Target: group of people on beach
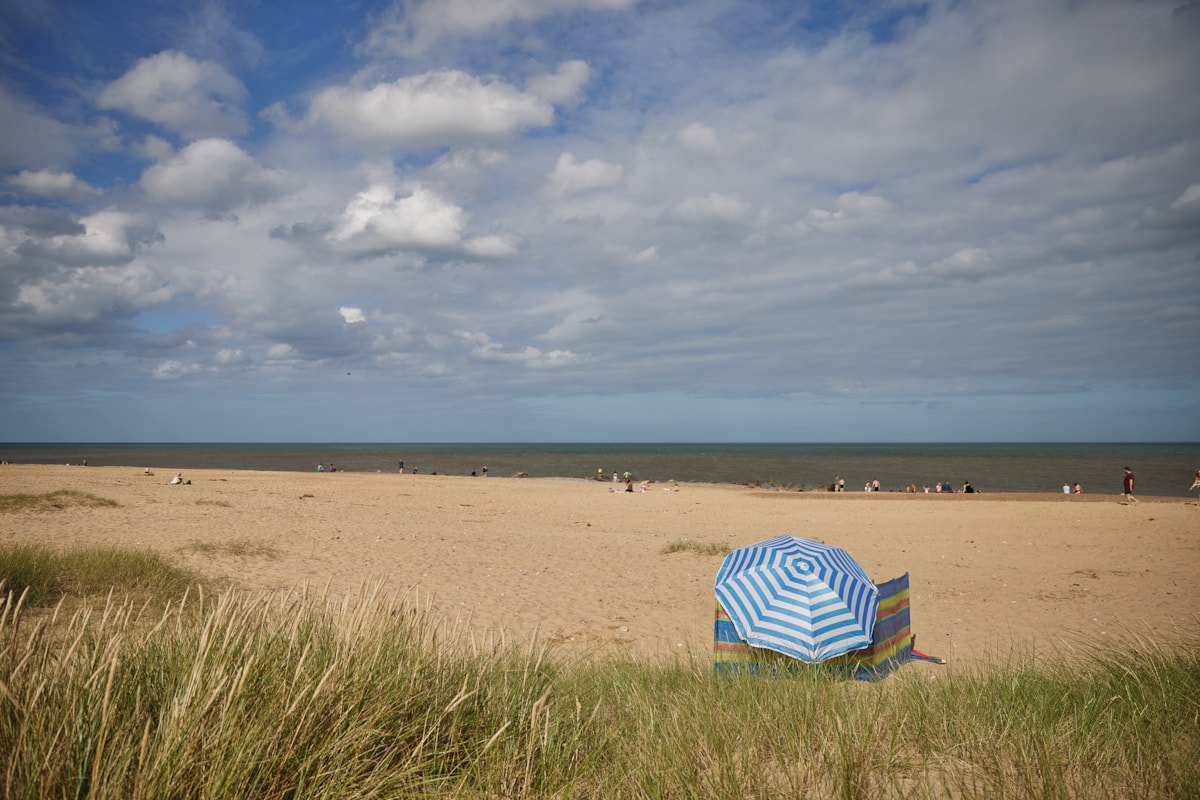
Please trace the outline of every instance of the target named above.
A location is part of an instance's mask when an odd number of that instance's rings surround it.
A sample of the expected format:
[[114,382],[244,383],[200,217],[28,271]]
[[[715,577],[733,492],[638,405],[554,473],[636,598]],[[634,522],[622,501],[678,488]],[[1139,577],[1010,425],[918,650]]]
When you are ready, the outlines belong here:
[[[904,488],[904,493],[936,493],[951,494],[957,492],[947,479],[936,483],[932,491],[928,485],[924,485],[923,490],[919,490],[914,481]],[[863,492],[878,492],[882,490],[880,481],[876,479],[865,483]],[[845,492],[845,480],[840,476],[835,476],[835,480],[832,486],[832,492]],[[976,490],[969,481],[964,481],[960,493],[975,493]]]
[[[1122,486],[1122,502],[1126,505],[1140,503],[1134,493],[1136,478],[1130,467],[1125,465]],[[627,470],[622,475],[613,470],[612,481],[615,485],[624,482],[624,492],[634,492],[634,476]],[[955,493],[955,489],[947,479],[935,484],[934,493]],[[1082,494],[1083,490],[1079,482],[1069,483],[1063,485],[1062,490],[1064,494]],[[881,483],[876,479],[865,483],[864,492],[881,492]],[[836,476],[831,488],[835,492],[845,492],[845,479],[840,476]],[[1189,492],[1200,489],[1200,469],[1196,469]],[[191,484],[190,480],[185,481],[181,473],[177,473],[169,482],[170,485]],[[318,464],[316,468],[318,472],[335,472],[340,471],[331,462],[327,467],[323,464]],[[969,481],[964,481],[960,493],[975,493],[976,491]],[[905,493],[919,493],[916,484],[911,482],[905,489]],[[647,491],[652,481],[642,480],[639,489],[642,493]],[[605,480],[604,468],[598,468],[596,480]],[[403,474],[405,470],[405,462],[401,460],[398,464],[398,473]],[[679,491],[673,480],[665,491]],[[488,477],[488,467],[484,466],[481,471],[483,477]],[[151,468],[145,467],[145,475],[153,475]],[[932,493],[927,484],[923,489],[924,494]],[[1200,497],[1196,504],[1200,508]],[[417,470],[413,468],[412,473],[417,474]],[[476,472],[472,471],[471,475],[476,476]]]

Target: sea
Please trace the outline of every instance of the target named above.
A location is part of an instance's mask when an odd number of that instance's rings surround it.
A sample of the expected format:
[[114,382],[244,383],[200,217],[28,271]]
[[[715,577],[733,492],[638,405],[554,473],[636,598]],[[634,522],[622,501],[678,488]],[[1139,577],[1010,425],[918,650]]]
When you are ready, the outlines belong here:
[[882,491],[900,491],[914,483],[920,491],[946,480],[958,491],[967,480],[978,492],[1061,493],[1063,485],[1079,483],[1085,493],[1120,494],[1124,465],[1136,474],[1136,495],[1185,497],[1200,463],[1200,443],[1184,443],[685,443],[528,443],[0,443],[0,459],[15,463],[148,467],[158,470],[219,469],[314,472],[318,465],[353,472],[397,472],[402,460],[407,474],[482,475],[484,468],[494,477],[595,479],[598,472],[610,481],[613,472],[630,472],[639,480],[734,484],[767,487],[783,491],[825,491],[839,476],[845,479],[846,491],[862,491],[867,483],[878,480]]

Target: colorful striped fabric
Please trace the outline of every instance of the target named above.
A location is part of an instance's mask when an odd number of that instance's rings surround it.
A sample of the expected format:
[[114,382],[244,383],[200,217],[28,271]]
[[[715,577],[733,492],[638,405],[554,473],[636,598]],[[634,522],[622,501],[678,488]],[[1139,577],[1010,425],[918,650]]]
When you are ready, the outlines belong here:
[[864,570],[844,549],[813,540],[783,535],[731,551],[724,560],[714,580],[714,592],[740,636],[753,647],[773,650],[809,663],[822,662],[868,645],[877,611],[878,590]]
[[909,600],[909,577],[907,573],[900,577],[877,585],[879,591],[878,606],[870,645],[815,665],[809,664],[770,650],[753,647],[739,636],[724,607],[717,600],[714,630],[714,668],[719,671],[759,673],[785,672],[816,667],[830,669],[846,677],[867,681],[878,680],[913,658],[914,637],[911,631]]

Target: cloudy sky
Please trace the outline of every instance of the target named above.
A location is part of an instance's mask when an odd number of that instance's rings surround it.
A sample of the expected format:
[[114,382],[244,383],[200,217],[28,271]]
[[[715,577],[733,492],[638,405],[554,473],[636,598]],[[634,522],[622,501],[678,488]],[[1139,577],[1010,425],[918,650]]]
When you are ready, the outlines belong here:
[[179,3],[174,0],[7,0],[0,16],[0,441],[1200,441],[1200,3],[1193,0],[336,0]]

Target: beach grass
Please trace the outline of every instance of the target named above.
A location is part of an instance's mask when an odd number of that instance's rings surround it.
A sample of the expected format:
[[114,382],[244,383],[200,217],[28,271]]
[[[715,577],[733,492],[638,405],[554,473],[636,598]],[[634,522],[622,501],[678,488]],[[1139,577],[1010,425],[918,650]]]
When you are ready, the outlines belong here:
[[18,597],[24,596],[25,605],[35,607],[54,606],[64,597],[82,599],[114,592],[119,595],[135,596],[143,600],[156,600],[176,598],[201,579],[198,575],[175,565],[156,551],[109,547],[77,547],[60,551],[40,546],[2,544],[0,548],[0,587]]
[[223,555],[245,557],[264,557],[273,558],[279,555],[278,549],[268,544],[247,539],[236,539],[224,541],[194,541],[180,549],[209,556]]
[[369,584],[342,598],[309,591],[170,595],[157,607],[111,596],[21,626],[21,605],[11,590],[0,603],[0,797],[347,798],[440,797],[615,798],[890,798],[1195,797],[1200,790],[1200,639],[1164,643],[1137,641],[1117,651],[1089,644],[1071,657],[1020,655],[985,668],[940,670],[912,664],[877,684],[854,683],[817,670],[773,679],[715,672],[707,658],[655,664],[615,656],[562,661],[536,643],[506,644],[441,622],[407,598]]
[[685,538],[673,541],[664,546],[660,552],[665,555],[677,553],[690,553],[701,556],[723,556],[729,553],[731,549],[729,543],[720,543],[704,542]]
[[10,513],[32,511],[60,510],[72,507],[94,508],[99,507],[118,507],[119,503],[113,500],[97,496],[93,494],[72,490],[57,490],[52,492],[36,494],[24,493],[0,494],[0,513]]

